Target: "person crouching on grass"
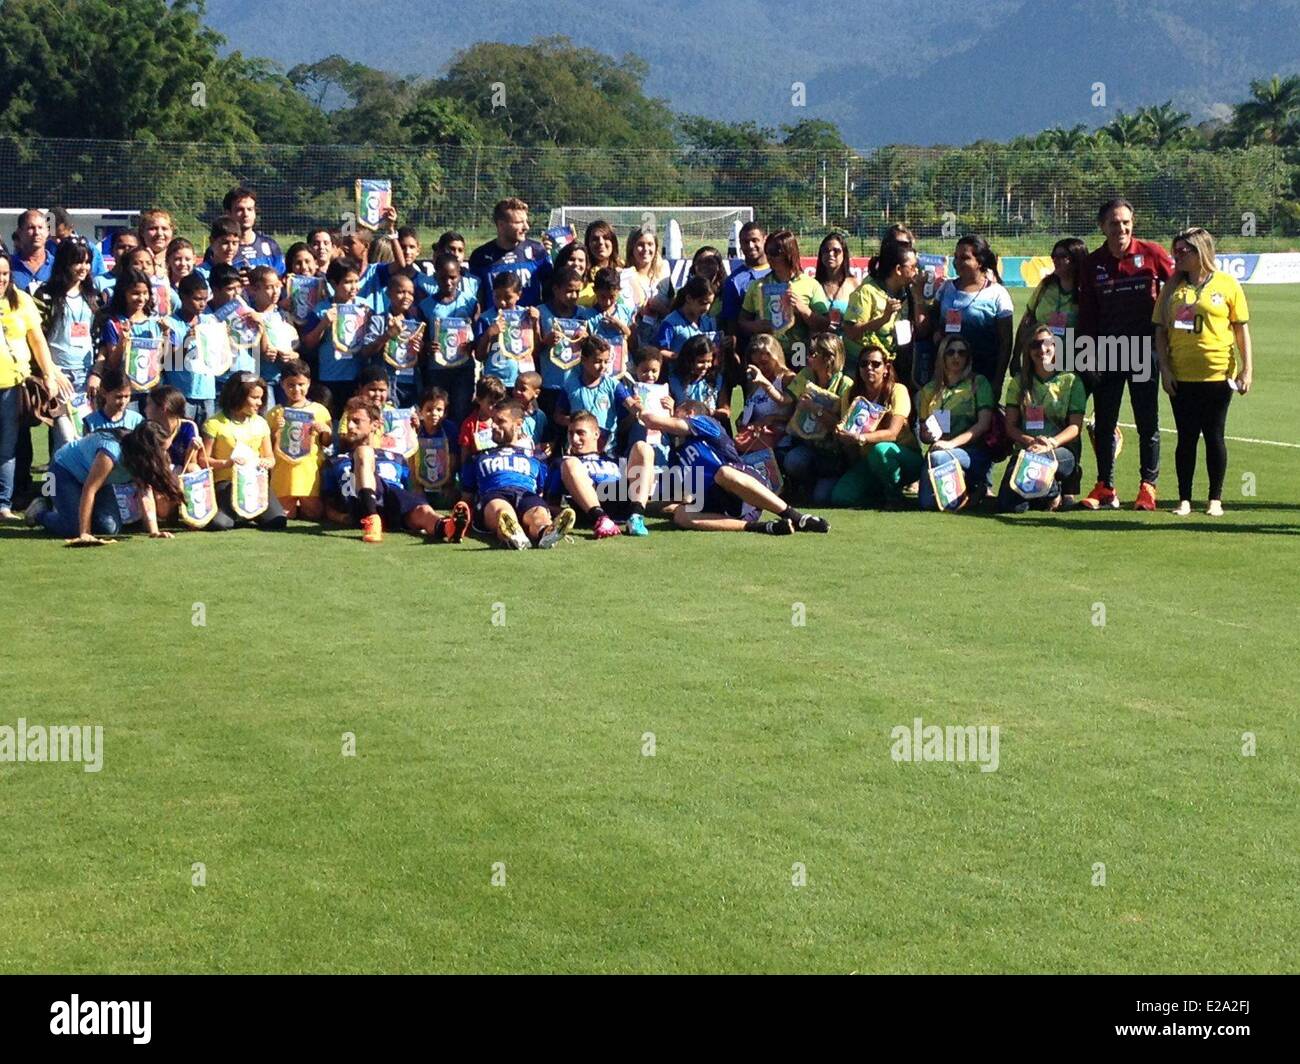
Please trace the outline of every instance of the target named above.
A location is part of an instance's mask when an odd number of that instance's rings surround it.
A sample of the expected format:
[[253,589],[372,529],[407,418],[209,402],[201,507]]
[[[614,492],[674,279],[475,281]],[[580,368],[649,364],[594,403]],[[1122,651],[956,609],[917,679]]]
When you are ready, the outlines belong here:
[[569,425],[569,452],[551,474],[552,490],[557,493],[561,490],[573,500],[585,522],[593,525],[597,540],[623,534],[615,520],[626,521],[628,535],[646,536],[645,510],[653,484],[655,464],[653,450],[645,440],[632,443],[628,456],[626,485],[621,483],[622,475],[617,461],[602,454],[599,447],[601,428],[595,416],[584,411],[573,416]]
[[[674,462],[683,473],[689,490],[701,492],[692,501],[692,505],[678,504],[672,509],[672,520],[676,527],[688,530],[734,532],[754,532],[782,535],[798,532],[829,532],[830,524],[823,518],[802,512],[789,505],[744,469],[734,444],[718,421],[707,415],[705,404],[689,401],[678,406],[675,416],[643,410],[638,416],[642,425],[679,438]],[[740,516],[744,503],[779,516],[775,521],[743,520]]]
[[377,449],[374,441],[384,433],[381,409],[364,396],[354,396],[345,403],[337,442],[338,453],[326,468],[321,484],[326,518],[336,524],[362,528],[365,543],[381,543],[384,529],[403,529],[437,542],[462,542],[470,522],[469,507],[458,501],[449,517],[443,517],[418,494],[408,490],[409,471],[402,456]]
[[552,523],[549,509],[541,496],[547,477],[546,465],[532,452],[519,444],[524,410],[515,399],[496,403],[491,418],[494,446],[466,457],[461,468],[461,484],[467,499],[474,499],[474,526],[477,531],[493,534],[504,546],[516,550],[553,548],[573,527],[576,517],[572,508],[564,507]]
[[50,464],[55,481],[55,500],[53,506],[43,497],[37,499],[26,512],[27,523],[64,538],[68,546],[85,547],[111,544],[116,540],[99,537],[115,535],[123,530],[113,485],[134,482],[140,492],[141,507],[150,539],[170,539],[173,533],[158,529],[155,495],[179,504],[183,495],[167,454],[167,429],[153,421],[141,421],[134,429],[94,432],[64,445],[55,454]]

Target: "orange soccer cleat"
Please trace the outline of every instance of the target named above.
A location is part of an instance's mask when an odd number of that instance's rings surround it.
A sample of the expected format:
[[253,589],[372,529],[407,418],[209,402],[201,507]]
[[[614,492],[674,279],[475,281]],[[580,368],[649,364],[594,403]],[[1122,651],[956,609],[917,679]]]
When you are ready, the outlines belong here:
[[362,518],[360,522],[363,532],[362,541],[368,543],[382,543],[383,537],[382,520],[378,514],[373,514]]
[[1157,494],[1155,485],[1144,481],[1140,485],[1139,493],[1134,503],[1134,509],[1141,511],[1155,511],[1157,507]]
[[1118,497],[1113,489],[1101,482],[1097,482],[1091,492],[1083,498],[1078,500],[1078,505],[1083,508],[1091,510],[1097,510],[1103,508],[1118,509],[1120,505]]

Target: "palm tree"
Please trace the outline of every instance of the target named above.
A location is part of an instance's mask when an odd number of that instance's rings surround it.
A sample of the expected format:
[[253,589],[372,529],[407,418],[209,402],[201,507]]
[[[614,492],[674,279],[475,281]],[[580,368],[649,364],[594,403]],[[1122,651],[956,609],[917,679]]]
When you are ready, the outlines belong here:
[[1069,129],[1065,129],[1061,127],[1052,127],[1040,134],[1039,142],[1042,147],[1050,148],[1063,152],[1071,152],[1080,150],[1094,143],[1093,135],[1089,133],[1087,127],[1082,124],[1077,124]]
[[1245,142],[1263,142],[1276,145],[1295,138],[1297,134],[1297,121],[1300,117],[1300,75],[1293,75],[1283,78],[1275,75],[1267,81],[1253,80],[1250,85],[1252,98],[1236,107],[1232,124]]
[[1113,120],[1099,130],[1121,146],[1130,147],[1143,142],[1146,132],[1146,124],[1138,114],[1130,114],[1120,111],[1115,116]]
[[1171,100],[1162,104],[1139,109],[1137,116],[1143,122],[1146,132],[1146,138],[1156,149],[1179,145],[1191,137],[1192,133],[1188,126],[1190,114],[1174,110]]

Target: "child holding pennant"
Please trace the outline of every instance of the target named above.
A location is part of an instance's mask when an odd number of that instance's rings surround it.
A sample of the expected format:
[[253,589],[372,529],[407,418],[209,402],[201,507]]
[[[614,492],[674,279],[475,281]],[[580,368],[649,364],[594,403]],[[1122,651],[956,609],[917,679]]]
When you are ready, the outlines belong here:
[[232,375],[244,373],[258,376],[263,330],[260,318],[243,298],[244,285],[242,276],[232,265],[214,264],[208,275],[211,298],[208,311],[215,319],[224,325],[228,333],[232,360],[225,372],[217,375],[215,385],[218,395]]
[[221,393],[221,412],[204,423],[202,433],[208,464],[214,471],[218,511],[206,527],[215,531],[229,530],[240,524],[252,523],[262,530],[282,530],[286,524],[285,514],[277,498],[271,493],[268,472],[275,462],[269,426],[260,413],[267,390],[265,382],[251,373],[238,373],[229,378]]
[[436,291],[419,302],[416,312],[426,324],[427,359],[424,378],[426,385],[443,389],[448,395],[448,416],[457,424],[468,415],[473,402],[476,364],[474,358],[474,331],[479,312],[476,294],[467,290],[463,284],[462,265],[457,255],[442,251],[434,260]]
[[609,265],[596,271],[594,279],[594,314],[588,327],[610,345],[610,362],[607,373],[618,378],[630,370],[636,347],[636,336],[633,327],[637,309],[622,295],[619,270]]
[[332,302],[320,305],[311,312],[304,327],[301,349],[318,351],[319,380],[330,388],[332,411],[336,416],[341,415],[345,402],[354,394],[360,369],[360,351],[369,309],[356,301],[360,275],[356,262],[346,259],[332,261],[326,271],[326,278],[332,290]]
[[191,272],[181,279],[178,290],[179,302],[176,313],[165,320],[170,336],[170,346],[173,353],[172,363],[163,374],[163,385],[178,388],[184,397],[186,406],[185,415],[200,428],[205,420],[214,413],[216,374],[227,372],[233,359],[226,328],[206,309],[210,298],[208,284],[200,273]]
[[484,375],[498,378],[508,391],[513,386],[520,371],[536,369],[532,359],[537,346],[539,315],[537,307],[524,307],[519,304],[523,290],[518,274],[504,270],[493,277],[493,305],[479,318],[476,356],[484,362]]
[[260,325],[259,348],[261,375],[277,398],[282,398],[282,391],[279,387],[284,362],[297,358],[298,331],[280,309],[282,285],[280,278],[270,266],[257,266],[250,271],[247,292],[253,314]]
[[317,304],[328,299],[324,275],[317,273],[317,262],[312,250],[306,243],[299,242],[290,246],[286,254],[287,272],[283,280],[283,295],[280,308],[296,326],[302,326]]
[[579,299],[584,282],[582,274],[572,267],[565,267],[553,275],[550,300],[539,308],[541,395],[538,402],[547,417],[553,420],[558,402],[563,393],[566,375],[580,364],[582,342],[588,335],[588,322],[597,315],[593,309],[579,306]]
[[371,315],[362,340],[361,354],[364,359],[379,359],[388,377],[389,389],[399,407],[410,407],[416,404],[420,390],[421,363],[426,327],[415,308],[416,289],[412,279],[401,274],[391,274],[388,281],[388,310]]
[[416,440],[417,452],[414,471],[417,485],[425,494],[430,504],[437,506],[451,494],[458,461],[457,425],[448,415],[449,397],[443,389],[432,387],[423,392],[420,400]]
[[1071,444],[1077,445],[1082,428],[1087,398],[1082,379],[1071,372],[1057,372],[1056,337],[1050,324],[1034,325],[1017,375],[1008,382],[1005,399],[1006,430],[1014,448],[998,494],[998,511],[1022,513],[1029,509],[1059,509],[1062,482],[1067,480],[1077,464]]
[[270,485],[287,518],[301,517],[310,520],[320,520],[323,515],[323,505],[320,498],[322,457],[332,438],[330,413],[323,405],[309,401],[306,396],[311,383],[311,371],[305,361],[294,359],[283,364],[281,381],[285,402],[274,407],[267,416],[275,462],[271,475]]
[[[101,335],[101,356],[103,365],[122,369],[132,387],[133,398],[142,414],[146,395],[161,382],[164,362],[167,352],[167,332],[154,310],[151,282],[148,276],[138,270],[130,270],[119,279],[106,312],[106,318]],[[100,375],[92,369],[92,376]]]

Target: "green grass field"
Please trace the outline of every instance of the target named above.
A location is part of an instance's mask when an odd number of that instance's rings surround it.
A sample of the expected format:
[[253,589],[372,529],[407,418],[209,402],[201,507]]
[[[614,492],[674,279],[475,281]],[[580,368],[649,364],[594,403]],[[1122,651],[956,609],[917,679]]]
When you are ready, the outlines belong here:
[[[1296,885],[1300,878],[1300,710],[1295,571],[1300,538],[1300,450],[1232,442],[1224,519],[1157,514],[959,515],[835,511],[830,536],[703,536],[656,529],[648,541],[578,539],[548,554],[425,545],[397,534],[370,548],[353,532],[188,534],[79,552],[17,527],[0,530],[8,593],[0,633],[8,706],[0,724],[102,724],[103,770],[94,775],[73,764],[0,764],[0,972],[818,971],[823,972],[1256,972],[1300,970]],[[1297,444],[1296,289],[1253,287],[1257,391],[1231,407],[1231,435]],[[999,726],[1000,765],[894,762],[889,732],[919,716],[926,724]],[[1118,482],[1127,500],[1136,488],[1136,446],[1125,448]],[[1166,434],[1163,485],[1173,495],[1173,434]]]

